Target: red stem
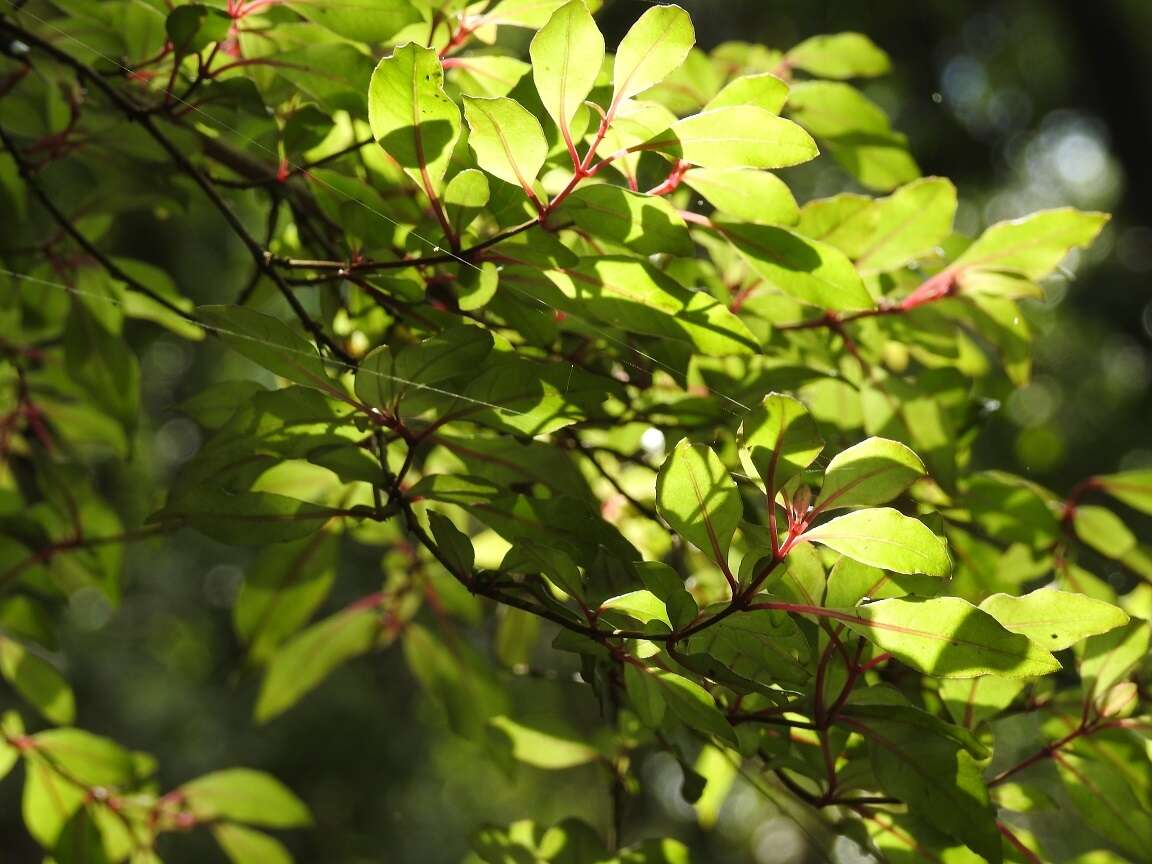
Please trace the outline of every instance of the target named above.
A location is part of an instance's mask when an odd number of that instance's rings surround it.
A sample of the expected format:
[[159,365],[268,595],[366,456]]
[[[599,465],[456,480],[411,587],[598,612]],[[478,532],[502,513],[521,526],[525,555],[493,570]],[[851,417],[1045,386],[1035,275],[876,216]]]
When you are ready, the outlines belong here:
[[1034,853],[1001,821],[997,820],[997,829],[1005,838],[1021,855],[1030,864],[1043,864],[1040,858]]

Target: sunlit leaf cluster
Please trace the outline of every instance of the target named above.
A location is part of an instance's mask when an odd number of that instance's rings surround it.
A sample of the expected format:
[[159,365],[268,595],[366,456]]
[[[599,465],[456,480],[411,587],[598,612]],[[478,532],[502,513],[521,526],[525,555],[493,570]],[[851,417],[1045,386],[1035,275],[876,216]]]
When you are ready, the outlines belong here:
[[[0,720],[0,773],[22,766],[23,820],[49,860],[153,863],[187,831],[207,831],[236,864],[291,861],[283,829],[309,829],[309,808],[271,776],[231,766],[163,790],[152,758],[75,727],[100,724],[74,695],[58,640],[60,610],[84,590],[120,601],[126,547],[185,532],[251,551],[231,620],[260,683],[253,723],[275,722],[340,669],[394,651],[452,728],[505,770],[595,767],[614,818],[475,826],[471,864],[679,864],[693,859],[684,838],[640,839],[627,820],[646,790],[642,762],[656,752],[676,760],[705,829],[738,778],[772,800],[799,803],[875,861],[1143,861],[1152,849],[1152,795],[1147,688],[1152,552],[1127,523],[1152,511],[1152,472],[1118,472],[1103,452],[1097,475],[1059,492],[977,462],[973,451],[990,411],[1030,379],[1030,305],[1069,254],[1092,244],[1107,216],[1059,208],[992,225],[975,237],[956,233],[957,190],[945,177],[925,177],[866,84],[891,68],[885,52],[858,32],[818,36],[794,46],[696,45],[691,17],[676,5],[640,4],[626,36],[608,45],[586,0],[208,0],[35,0],[0,10],[0,539],[0,673],[20,705]],[[158,333],[192,343],[200,362],[232,370],[175,407],[202,435],[197,452],[167,471],[151,467],[141,354]],[[182,284],[178,269],[117,253],[138,219],[212,219],[251,274],[237,285]],[[596,722],[529,711],[534,685],[575,673]],[[845,192],[814,198],[800,166],[815,162],[835,172]],[[112,477],[146,484],[151,513],[127,512]]]

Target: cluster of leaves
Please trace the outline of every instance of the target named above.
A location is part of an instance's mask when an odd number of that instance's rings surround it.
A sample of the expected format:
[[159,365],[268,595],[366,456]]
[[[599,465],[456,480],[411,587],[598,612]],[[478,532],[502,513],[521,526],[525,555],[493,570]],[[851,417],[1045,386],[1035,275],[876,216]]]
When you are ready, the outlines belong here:
[[[474,862],[683,862],[689,851],[673,839],[633,842],[625,819],[643,754],[665,750],[683,765],[685,797],[720,802],[740,772],[770,796],[796,797],[884,861],[1138,861],[1152,846],[1152,768],[1145,745],[1152,558],[1113,509],[1081,502],[1092,493],[1152,513],[1152,472],[1102,474],[1061,495],[1015,475],[973,468],[971,450],[991,407],[1029,379],[1029,303],[1068,253],[1093,241],[1107,217],[1064,209],[993,225],[975,239],[954,233],[957,192],[946,178],[924,177],[882,109],[849,82],[885,73],[889,59],[859,33],[812,38],[784,53],[739,42],[699,51],[687,13],[673,5],[648,7],[610,56],[585,0],[237,0],[174,4],[160,0],[45,0],[6,7],[0,18],[0,191],[11,218],[0,244],[3,415],[0,419],[0,675],[52,727],[29,735],[15,711],[3,720],[2,770],[23,759],[25,821],[53,861],[155,862],[157,837],[205,825],[234,862],[288,860],[281,842],[247,826],[292,827],[309,821],[305,807],[271,778],[242,769],[221,770],[159,795],[150,758],[73,728],[74,696],[55,656],[55,609],[81,589],[117,600],[125,544],[190,527],[224,543],[259,547],[234,607],[235,630],[265,674],[254,714],[262,723],[291,708],[341,665],[399,642],[415,679],[444,709],[453,730],[489,748],[494,760],[554,770],[601,765],[617,806],[614,826],[516,824],[477,831]],[[92,472],[141,457],[140,369],[131,333],[160,326],[213,354],[225,343],[261,370],[242,380],[221,380],[180,407],[205,433],[204,446],[159,485],[154,515],[129,528]],[[132,214],[208,210],[252,258],[252,277],[220,305],[196,306],[167,271],[107,250]],[[595,729],[531,712],[531,682],[573,661],[602,712]],[[860,189],[800,204],[776,171],[815,159],[821,147]],[[322,612],[351,543],[380,555],[384,579],[343,610]],[[1124,580],[1104,581],[1088,570],[1104,559],[1126,569]]]

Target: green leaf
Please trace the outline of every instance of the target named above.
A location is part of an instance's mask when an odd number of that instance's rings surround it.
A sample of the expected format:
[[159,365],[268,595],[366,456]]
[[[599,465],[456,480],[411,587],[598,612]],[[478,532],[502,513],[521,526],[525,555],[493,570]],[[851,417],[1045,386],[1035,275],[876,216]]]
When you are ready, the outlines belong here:
[[872,308],[874,303],[855,268],[846,256],[834,247],[809,239],[783,228],[769,226],[719,222],[718,227],[755,272],[772,286],[797,299],[820,308],[835,311],[852,311]]
[[292,864],[293,860],[285,846],[278,840],[264,833],[236,824],[226,822],[216,824],[211,827],[212,834],[232,864],[247,864],[258,861],[264,864]]
[[882,272],[906,267],[918,258],[934,251],[952,232],[957,203],[956,189],[948,179],[936,177],[918,179],[902,187],[886,198],[877,199],[868,210],[869,235],[867,241],[852,255],[860,272]]
[[440,551],[451,562],[453,575],[463,578],[470,578],[475,564],[475,552],[470,538],[458,529],[452,521],[442,514],[435,511],[428,511],[428,517],[433,536]]
[[768,172],[745,169],[717,169],[695,168],[685,173],[683,182],[701,195],[724,216],[741,221],[765,224],[789,225],[797,222],[799,211],[791,190],[780,178]]
[[497,716],[487,721],[494,733],[507,738],[511,744],[512,755],[517,761],[547,770],[562,770],[595,761],[601,756],[594,748],[583,742],[561,737],[523,725],[506,716]]
[[74,781],[90,786],[132,787],[138,784],[153,768],[152,760],[146,758],[143,762],[111,740],[78,729],[58,728],[37,733],[33,738],[37,751],[47,755],[55,765]]
[[391,0],[383,4],[376,0],[341,0],[337,3],[317,3],[312,0],[289,0],[285,5],[309,20],[345,38],[364,43],[388,41],[406,27],[422,20],[420,13],[408,0]]
[[6,777],[21,758],[21,751],[10,743],[9,741],[23,735],[24,731],[18,714],[12,710],[4,713],[3,720],[0,724],[4,734],[0,738],[0,779]]
[[53,849],[73,814],[82,807],[89,794],[85,788],[63,777],[42,758],[32,756],[25,759],[25,780],[22,798],[22,816],[28,832],[44,849]]
[[890,64],[887,55],[866,36],[855,32],[842,33],[816,36],[799,43],[786,54],[785,61],[791,67],[801,69],[817,77],[836,79],[845,79],[857,77],[873,77],[885,74],[890,70]]
[[749,168],[770,169],[786,167],[806,162],[816,157],[819,151],[814,141],[801,127],[766,110],[752,106],[734,106],[714,109],[678,120],[666,129],[633,149],[654,150],[694,165],[709,168]]
[[1144,513],[1152,515],[1152,469],[1142,469],[1094,477],[1095,485],[1118,500]]
[[793,84],[787,106],[789,114],[814,135],[820,138],[833,139],[862,134],[885,134],[891,131],[889,120],[883,110],[854,87],[847,84],[824,81],[806,81]]
[[508,695],[495,681],[490,664],[460,642],[449,645],[419,625],[409,624],[404,631],[403,644],[404,656],[411,671],[421,685],[445,710],[452,728],[456,733],[475,740],[486,738],[492,733],[487,720],[508,713]]
[[547,157],[548,145],[539,121],[516,101],[506,97],[490,98],[479,98],[463,96],[464,114],[470,130],[468,143],[476,155],[478,165],[489,173],[530,193],[537,176]]
[[963,284],[964,274],[984,270],[1009,271],[1033,280],[1040,279],[1054,270],[1072,249],[1087,246],[1093,241],[1109,218],[1107,214],[1063,208],[1039,212],[1019,219],[997,223],[989,228],[949,267],[958,273]]
[[278,781],[267,774],[249,769],[235,768],[208,773],[178,787],[186,804],[199,821],[230,820],[246,824],[277,828],[292,828],[311,824],[311,817],[307,808],[296,796]]
[[925,468],[919,457],[906,445],[884,438],[872,437],[838,454],[829,463],[820,492],[813,506],[822,511],[847,507],[870,506],[886,503],[905,491],[914,481],[925,475]]
[[642,255],[666,254],[684,256],[692,255],[694,247],[683,219],[665,198],[640,194],[607,183],[580,187],[564,200],[556,212],[557,220],[566,217],[587,233],[625,246]]
[[621,41],[615,55],[613,73],[613,105],[644,91],[658,83],[682,65],[695,42],[694,28],[688,13],[676,5],[653,5],[639,17]]
[[465,312],[483,308],[494,298],[499,285],[499,266],[490,261],[483,261],[478,270],[472,267],[460,267],[459,288],[457,299],[460,309]]
[[501,664],[514,670],[528,665],[532,662],[539,641],[542,619],[534,614],[518,609],[509,607],[503,610],[499,618],[494,640],[494,648],[495,654]]
[[277,647],[304,625],[328,594],[335,578],[340,541],[339,534],[319,530],[311,536],[295,542],[273,545],[263,549],[247,571],[233,610],[233,620],[236,633],[248,646],[250,656],[260,664],[269,661]]
[[1137,546],[1137,538],[1115,513],[1103,507],[1079,505],[1075,508],[1073,516],[1073,526],[1077,536],[1081,541],[1106,557],[1113,559],[1122,559]]
[[461,94],[491,97],[502,97],[517,89],[521,81],[531,71],[531,64],[511,56],[471,54],[465,58],[453,58],[455,63],[452,81],[460,90]]
[[743,510],[736,484],[713,451],[706,446],[685,441],[680,443],[663,463],[657,479],[656,503],[659,513],[675,531],[707,554],[722,567],[726,567],[728,552]]
[[533,78],[543,106],[568,140],[572,120],[594,85],[604,58],[604,39],[582,0],[572,0],[556,10],[532,40],[530,47]]
[[736,77],[727,84],[701,109],[705,112],[720,108],[744,106],[748,105],[778,114],[786,101],[789,89],[785,82],[771,73],[761,73]]
[[244,307],[219,305],[197,307],[197,315],[219,333],[228,345],[263,368],[287,380],[329,392],[336,388],[325,371],[324,364],[314,345],[277,318]]
[[1152,631],[1148,621],[1133,617],[1127,625],[1100,635],[1092,636],[1076,647],[1080,674],[1085,691],[1089,698],[1096,700],[1116,683],[1125,680],[1134,667],[1147,656],[1152,638]]
[[553,270],[545,274],[560,291],[553,304],[562,310],[584,317],[589,316],[609,324],[637,333],[690,343],[701,353],[710,356],[749,354],[757,350],[757,345],[746,325],[727,308],[705,292],[689,290],[645,259],[615,255],[581,259],[579,266],[561,271]]
[[694,620],[699,610],[694,597],[686,588],[679,574],[668,565],[660,562],[640,562],[636,566],[639,576],[649,591],[663,603],[673,628],[683,628]]
[[[966,728],[949,723],[933,714],[911,704],[903,694],[887,685],[856,688],[842,709],[844,716],[862,720],[879,720],[904,728],[904,735],[928,733],[962,747],[976,759],[985,760],[990,754],[988,748],[971,732]],[[940,683],[942,690],[949,685],[968,687],[974,682],[993,682],[1008,681],[1021,687],[1026,686],[1024,681],[985,676],[975,679],[943,679]]]
[[130,435],[139,420],[140,369],[136,358],[118,332],[109,331],[106,324],[93,315],[83,303],[73,302],[63,336],[65,365],[71,379],[82,388],[95,407],[118,422]]
[[56,667],[15,640],[0,635],[0,673],[9,684],[47,719],[58,724],[72,723],[75,713],[75,703],[72,689]]
[[620,859],[620,864],[691,864],[691,854],[689,849],[683,842],[669,838],[650,838],[621,850]]
[[826,198],[810,200],[800,209],[800,218],[797,228],[798,232],[812,239],[823,241],[841,250],[850,258],[860,255],[874,236],[880,208],[879,204],[887,199],[879,199],[854,193],[843,193]]
[[1009,631],[987,613],[958,597],[942,597],[929,599],[902,598],[882,600],[845,610],[837,610],[835,618],[899,660],[927,674],[950,678],[967,678],[989,674],[1007,677],[1027,677],[1047,674],[1060,669],[1060,664],[1050,653],[1035,645],[1026,637]]
[[459,172],[450,179],[444,189],[442,197],[446,219],[458,236],[463,233],[483,210],[490,200],[490,186],[486,175],[478,170],[469,168]]
[[708,692],[698,684],[682,676],[669,672],[661,672],[652,673],[662,687],[662,694],[668,710],[679,720],[687,726],[701,733],[712,736],[735,746],[736,742],[735,732]]
[[236,545],[275,543],[301,539],[317,532],[338,511],[278,494],[263,492],[230,493],[202,487],[197,487],[169,501],[164,508],[151,516],[149,521],[162,524],[185,523],[221,542]]
[[1027,679],[1012,679],[989,675],[970,679],[945,679],[941,681],[940,695],[955,720],[968,728],[973,728],[982,721],[994,717],[1004,711],[1029,684]]
[[920,170],[908,151],[906,138],[891,130],[888,118],[880,107],[849,85],[830,81],[806,81],[793,84],[787,106],[790,116],[819,139],[841,166],[867,187],[887,190],[915,179]]
[[814,462],[823,449],[824,444],[816,425],[803,403],[793,397],[777,393],[772,393],[765,397],[763,403],[748,414],[742,422],[739,432],[739,440],[752,465],[773,497],[787,482]]
[[[818,605],[824,592],[827,578],[819,551],[810,543],[801,541],[794,544],[784,559],[782,566],[775,569],[764,586],[776,594],[788,600],[808,605]],[[749,533],[748,526],[744,526],[743,532],[746,537]]]
[[906,802],[911,812],[964,843],[990,863],[1003,861],[1000,837],[980,766],[972,756],[949,741],[926,735],[909,736],[897,725],[873,721],[868,724],[869,732],[865,733],[876,778],[886,791]]
[[598,407],[608,396],[603,380],[565,364],[536,361],[527,355],[509,352],[487,364],[464,391],[464,397],[444,412],[465,411],[470,421],[506,431],[512,431],[529,436],[543,435],[585,419],[591,414],[599,413]]
[[210,8],[204,4],[193,3],[175,7],[165,18],[165,30],[177,56],[183,56],[199,52],[208,46],[226,39],[233,21],[222,10]]
[[630,663],[624,663],[623,669],[625,688],[632,707],[643,724],[653,729],[659,728],[665,714],[666,704],[661,684],[654,673],[641,669]]
[[831,607],[843,607],[876,600],[906,596],[910,594],[925,597],[936,595],[943,588],[941,580],[927,576],[891,573],[881,569],[864,565],[845,556],[838,560],[828,575],[824,605]]
[[[1078,811],[1080,819],[1073,822],[1106,840],[1109,845],[1121,850],[1125,860],[1140,860],[1152,843],[1152,823],[1146,803],[1133,787],[1130,775],[1121,767],[1122,763],[1114,752],[1102,758],[1100,753],[1086,752],[1062,752],[1056,762],[1056,771],[1073,806],[1071,816]],[[1137,758],[1146,762],[1147,756],[1141,752]],[[1126,757],[1130,760],[1134,754],[1126,753]]]
[[301,632],[286,642],[273,656],[262,684],[255,709],[256,721],[263,723],[284,712],[317,686],[339,666],[372,650],[381,640],[381,612],[374,604],[355,605],[324,619]]
[[807,531],[802,535],[803,539],[821,544],[864,564],[903,573],[947,578],[952,570],[945,540],[935,534],[921,522],[890,508],[876,508],[855,511],[829,521]]
[[441,187],[453,149],[461,133],[460,109],[443,90],[443,69],[435,51],[410,42],[395,49],[391,55],[381,60],[373,72],[369,88],[369,121],[376,142],[431,196]]
[[812,674],[806,667],[809,657],[809,646],[793,619],[785,613],[772,610],[750,610],[726,618],[683,641],[679,650],[685,655],[684,664],[719,682],[741,690],[741,683],[767,691],[772,687],[795,687],[807,684]]
[[423,409],[425,397],[434,401],[439,397],[455,398],[458,388],[447,386],[447,382],[473,376],[482,369],[493,345],[493,336],[481,327],[459,326],[415,344],[394,349],[386,344],[371,352],[362,360],[356,373],[355,390],[357,397],[369,405],[389,412],[418,413]]
[[500,569],[504,571],[543,575],[570,596],[583,597],[583,584],[578,567],[569,557],[559,550],[540,544],[529,542],[522,542],[514,545],[505,556]]
[[1008,630],[1025,635],[1049,651],[1062,650],[1088,637],[1105,633],[1126,624],[1130,618],[1123,610],[1109,603],[1079,594],[1051,589],[1040,589],[1020,598],[1005,594],[995,594],[980,602],[980,608],[994,617]]
[[[565,0],[503,0],[483,14],[483,21],[487,24],[506,26],[514,26],[532,29],[538,29],[544,26],[550,17],[557,9],[565,4]],[[596,12],[600,5],[600,0],[592,0],[586,4],[591,12]]]
[[644,625],[654,622],[665,626],[656,629],[652,632],[669,632],[672,628],[668,611],[664,602],[649,590],[643,589],[616,596],[605,600],[600,606],[600,611],[619,611]]
[[1051,494],[1021,478],[1001,472],[981,472],[970,477],[962,496],[962,502],[970,510],[978,527],[993,539],[1006,543],[1019,542],[1031,546],[1054,542],[1060,529],[1060,522],[1049,502]]

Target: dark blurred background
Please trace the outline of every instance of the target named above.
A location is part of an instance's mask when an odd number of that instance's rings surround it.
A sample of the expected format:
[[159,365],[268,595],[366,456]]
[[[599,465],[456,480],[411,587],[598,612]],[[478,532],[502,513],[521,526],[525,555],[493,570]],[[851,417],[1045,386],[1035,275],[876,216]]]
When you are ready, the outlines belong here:
[[[992,419],[981,459],[1063,491],[1087,474],[1152,464],[1152,349],[1152,3],[1147,0],[998,0],[989,3],[954,0],[680,0],[693,15],[701,48],[737,39],[785,48],[815,33],[863,31],[892,55],[894,74],[864,87],[908,136],[924,173],[950,176],[961,192],[960,229],[975,232],[993,221],[1060,204],[1112,211],[1116,217],[1096,245],[1077,262],[1075,281],[1054,279],[1036,310],[1037,364],[1033,383],[1013,394]],[[421,697],[397,650],[348,666],[289,714],[260,729],[249,720],[258,676],[244,672],[243,652],[232,634],[229,609],[246,561],[242,553],[191,534],[129,550],[126,601],[117,611],[82,591],[71,604],[65,649],[78,690],[80,725],[159,756],[164,788],[214,768],[240,763],[270,770],[298,791],[314,809],[319,829],[290,838],[299,861],[341,864],[420,864],[461,860],[469,833],[484,822],[579,815],[603,825],[609,796],[592,768],[552,774],[524,768],[512,779],[487,762],[482,751],[448,733],[443,717]],[[656,792],[630,804],[626,840],[668,830],[694,843],[700,862],[864,861],[851,843],[813,842],[806,814],[780,811],[739,783],[711,832],[698,829],[694,812],[679,800],[680,770],[672,761],[654,760],[639,767]],[[139,524],[152,502],[132,493],[193,453],[200,433],[172,407],[232,362],[219,350],[203,351],[151,330],[141,364],[152,426],[147,452],[114,478],[129,524]],[[147,217],[119,240],[124,251],[170,267],[197,302],[227,302],[248,276],[247,258],[210,213],[192,211],[161,222]],[[0,783],[0,861],[39,862],[19,825],[19,783]],[[372,590],[382,574],[378,557],[346,555],[331,608]],[[599,19],[611,47],[643,10],[644,0],[608,0]],[[160,849],[165,862],[219,861],[208,842],[181,836]],[[556,683],[555,698],[577,705],[590,701],[572,684]],[[846,178],[831,167],[825,194],[849,188]]]

